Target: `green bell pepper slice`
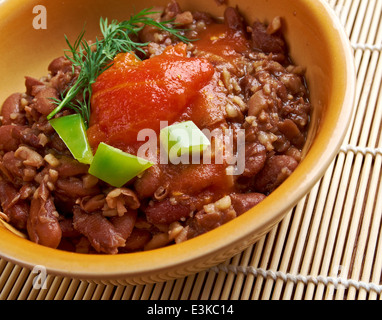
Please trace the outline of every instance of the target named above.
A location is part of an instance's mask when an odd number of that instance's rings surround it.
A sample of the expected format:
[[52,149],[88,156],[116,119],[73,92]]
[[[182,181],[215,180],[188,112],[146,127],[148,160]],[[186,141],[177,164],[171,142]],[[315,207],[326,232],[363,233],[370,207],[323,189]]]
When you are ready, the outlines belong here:
[[82,117],[78,114],[73,114],[71,115],[65,116],[49,120],[49,122],[61,138],[68,148],[72,154],[75,159],[82,163],[86,164],[90,164],[93,159],[93,154],[87,138],[86,129]]
[[200,129],[197,127],[193,121],[187,121],[175,124],[174,124],[164,128],[160,131],[160,142],[164,148],[167,152],[170,160],[174,159],[183,155],[200,154],[210,146],[210,142]]
[[153,165],[153,163],[144,159],[127,153],[101,142],[98,147],[89,169],[89,173],[106,182],[115,187],[121,187],[133,178]]

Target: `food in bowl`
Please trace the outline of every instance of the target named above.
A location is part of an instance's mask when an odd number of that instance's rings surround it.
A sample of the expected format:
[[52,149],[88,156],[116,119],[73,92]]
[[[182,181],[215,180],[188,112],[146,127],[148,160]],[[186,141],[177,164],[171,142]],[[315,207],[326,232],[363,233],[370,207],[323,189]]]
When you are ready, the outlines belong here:
[[144,10],[124,22],[101,20],[103,38],[90,42],[84,41],[82,32],[74,44],[68,43],[71,52],[52,61],[48,67],[49,74],[41,79],[25,77],[26,92],[12,94],[2,105],[0,130],[1,162],[0,200],[3,213],[1,217],[18,230],[24,232],[30,240],[45,246],[76,252],[113,254],[147,250],[185,241],[218,227],[242,214],[260,202],[284,181],[299,164],[309,124],[310,104],[303,68],[293,65],[281,32],[282,18],[277,17],[267,26],[258,20],[248,26],[236,8],[226,8],[223,21],[203,12],[182,11],[177,2],[170,2],[166,7]]

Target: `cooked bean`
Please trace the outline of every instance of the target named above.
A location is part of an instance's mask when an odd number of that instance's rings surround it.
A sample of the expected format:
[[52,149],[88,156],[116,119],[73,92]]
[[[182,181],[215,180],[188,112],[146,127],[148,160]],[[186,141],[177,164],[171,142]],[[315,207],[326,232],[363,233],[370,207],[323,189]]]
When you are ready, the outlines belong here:
[[139,196],[139,197],[144,198],[151,197],[161,185],[161,170],[159,166],[157,165],[153,165],[153,166],[146,170],[141,177],[136,180],[134,186],[136,191]]
[[283,39],[276,34],[269,34],[267,31],[267,27],[259,21],[255,21],[252,26],[252,45],[255,50],[259,50],[268,53],[281,53],[281,54],[285,53],[285,43]]
[[262,145],[258,143],[248,143],[246,144],[245,153],[245,167],[244,171],[242,175],[246,177],[248,177],[255,176],[264,166],[266,159],[266,148]]
[[50,147],[60,152],[64,152],[68,150],[67,147],[63,141],[59,136],[57,133],[53,133],[50,138],[50,140],[49,147]]
[[160,232],[162,233],[157,233],[153,234],[153,235],[149,242],[145,244],[144,249],[145,250],[151,250],[162,247],[166,246],[170,241],[170,240],[169,236],[167,232]]
[[125,244],[125,240],[108,219],[103,216],[101,212],[97,212],[90,214],[86,213],[78,207],[75,207],[73,211],[73,224],[74,228],[82,234],[87,237],[87,238],[95,249],[99,252],[103,252],[107,253],[114,254],[118,252],[118,247],[123,247]]
[[263,169],[255,178],[255,187],[259,192],[264,193],[268,193],[273,190],[278,186],[294,171],[298,164],[298,162],[293,158],[289,156],[285,155],[279,155],[271,157],[267,160]]
[[12,181],[17,178],[23,178],[23,170],[25,167],[22,160],[16,157],[15,157],[15,152],[11,151],[5,154],[1,162],[1,167],[7,171],[5,173],[9,181]]
[[193,16],[196,21],[200,23],[201,21],[202,23],[202,25],[213,23],[214,21],[213,17],[208,13],[207,12],[195,11],[194,13],[193,11]]
[[135,223],[137,215],[137,212],[134,210],[129,210],[122,216],[118,216],[110,218],[111,223],[112,223],[116,230],[122,237],[125,240],[129,238],[133,230]]
[[57,213],[52,196],[51,196],[47,187],[44,182],[37,190],[35,195],[32,200],[27,223],[27,229],[30,239],[35,242],[42,245],[53,248],[57,248],[61,240],[62,234],[61,228],[57,218]]
[[144,211],[148,221],[154,224],[169,224],[171,223],[187,217],[190,215],[190,208],[181,204],[172,204],[168,198],[164,200],[159,202],[153,202],[153,204],[148,206]]
[[56,106],[56,105],[52,99],[53,98],[57,99],[59,97],[58,94],[57,90],[55,88],[51,87],[43,86],[45,87],[40,90],[39,90],[35,97],[35,102],[32,104],[34,109],[45,116],[52,112]]
[[32,95],[32,93],[34,90],[33,88],[37,86],[41,86],[45,85],[39,80],[29,76],[26,76],[25,78],[25,82],[26,92],[28,95]]
[[157,42],[158,40],[158,29],[152,26],[146,25],[139,33],[139,37],[142,42]]
[[29,206],[26,201],[21,199],[21,197],[16,188],[14,188],[12,184],[4,181],[5,180],[0,180],[0,201],[3,212],[7,215],[12,225],[21,230],[26,230],[27,221],[29,213]]
[[279,121],[278,127],[279,129],[286,137],[289,140],[295,145],[301,148],[305,140],[305,138],[298,127],[293,121],[289,119],[285,119],[284,121],[280,122]]
[[181,7],[180,6],[175,0],[171,0],[167,5],[164,10],[162,21],[167,21],[172,19],[177,15],[181,13],[182,13]]
[[38,129],[32,128],[25,126],[17,125],[19,126],[13,126],[12,137],[21,143],[22,143],[37,149],[45,146],[44,138],[41,137],[42,133]]
[[235,32],[240,32],[244,33],[245,32],[245,28],[244,21],[242,17],[238,12],[236,8],[230,7],[228,7],[224,12],[224,20],[229,29],[230,29]]
[[280,80],[292,94],[300,93],[301,92],[305,92],[305,88],[301,80],[301,77],[295,74],[285,73],[280,76]]
[[82,180],[72,177],[68,177],[70,178],[62,179],[58,179],[56,184],[57,186],[57,193],[62,194],[73,199],[81,198],[87,196],[95,195],[99,193],[99,187],[97,186],[85,189],[83,186]]
[[263,194],[259,193],[246,193],[242,194],[236,193],[230,195],[232,203],[232,205],[235,210],[237,215],[240,215],[247,211],[259,203],[267,197]]
[[144,247],[150,240],[152,236],[150,232],[151,231],[140,229],[134,228],[129,236],[126,241],[125,246],[120,249],[123,252],[131,252],[135,251],[142,250]]
[[0,148],[5,151],[15,151],[18,147],[21,141],[13,136],[13,131],[15,127],[12,125],[2,125],[4,126],[0,126]]
[[21,124],[21,125],[25,124],[25,115],[21,113],[21,99],[22,95],[20,93],[16,93],[11,95],[4,101],[4,102],[1,108],[2,123],[3,125],[16,124]]
[[182,26],[189,24],[191,24],[193,21],[193,16],[191,12],[187,11],[180,13],[175,17],[175,18],[174,22],[179,25]]
[[81,163],[74,159],[65,156],[63,157],[58,158],[59,162],[59,165],[54,169],[58,171],[60,177],[64,178],[75,176],[87,174],[88,172],[89,166],[85,164]]
[[263,110],[267,108],[270,102],[266,95],[264,94],[263,90],[258,91],[252,95],[248,102],[248,115],[251,116],[256,116]]
[[202,210],[195,214],[195,224],[192,226],[194,230],[190,230],[190,234],[194,233],[194,235],[204,233],[208,231],[216,228],[222,225],[235,218],[236,214],[235,210],[231,206],[227,209],[223,210],[219,210],[216,206],[211,206],[211,210],[206,211],[206,208]]
[[54,77],[58,72],[60,72],[64,73],[69,72],[72,70],[72,65],[70,61],[66,58],[63,56],[62,56],[55,59],[49,64],[48,69]]
[[74,229],[73,223],[73,219],[72,218],[68,218],[64,217],[66,218],[62,218],[59,220],[59,224],[62,232],[62,237],[65,238],[73,238],[78,237],[81,235],[78,231]]

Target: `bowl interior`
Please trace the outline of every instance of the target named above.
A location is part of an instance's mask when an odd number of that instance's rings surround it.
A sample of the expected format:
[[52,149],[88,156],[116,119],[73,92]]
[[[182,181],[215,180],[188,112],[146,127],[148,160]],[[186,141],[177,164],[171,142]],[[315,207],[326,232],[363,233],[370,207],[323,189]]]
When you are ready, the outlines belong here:
[[[238,6],[240,11],[250,23],[257,19],[268,22],[275,16],[282,16],[283,28],[293,62],[306,68],[306,74],[313,110],[304,160],[292,175],[262,203],[236,219],[206,234],[180,244],[152,251],[114,256],[85,255],[60,251],[43,247],[16,236],[5,228],[0,227],[0,243],[4,244],[0,250],[0,255],[24,266],[44,265],[52,273],[87,279],[123,279],[131,283],[158,281],[185,275],[213,265],[230,257],[258,239],[275,225],[319,179],[336,154],[345,134],[351,114],[354,90],[354,76],[352,56],[346,37],[334,15],[323,1],[295,0],[291,1],[279,0],[228,1],[230,6]],[[40,77],[47,74],[47,66],[52,59],[62,55],[66,46],[64,34],[73,42],[85,25],[87,39],[94,39],[99,33],[99,17],[122,20],[141,9],[153,6],[154,1],[83,0],[46,1],[47,29],[33,29],[33,20],[36,16],[32,9],[41,2],[34,0],[5,0],[0,3],[0,72],[1,102],[13,92],[24,92],[24,76]],[[216,16],[222,16],[225,6],[217,6],[215,1],[195,0],[180,0],[181,9],[207,11]],[[168,1],[155,1],[155,5],[164,5]]]

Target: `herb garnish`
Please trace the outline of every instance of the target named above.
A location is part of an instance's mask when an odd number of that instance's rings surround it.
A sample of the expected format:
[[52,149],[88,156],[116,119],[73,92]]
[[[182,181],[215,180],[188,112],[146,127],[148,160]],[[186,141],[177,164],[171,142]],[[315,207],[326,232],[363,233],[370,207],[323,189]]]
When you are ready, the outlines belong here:
[[[190,40],[181,34],[182,30],[174,28],[175,24],[173,20],[160,22],[146,16],[157,12],[150,11],[150,9],[144,9],[127,20],[120,22],[114,20],[108,23],[108,19],[100,18],[100,28],[102,35],[101,39],[96,38],[95,43],[89,43],[84,38],[85,30],[83,30],[72,45],[66,36],[64,36],[69,47],[68,51],[70,54],[65,53],[66,58],[72,62],[73,74],[77,66],[80,69],[79,74],[73,86],[62,96],[62,100],[54,99],[57,106],[48,116],[48,120],[52,118],[61,110],[65,107],[70,108],[81,115],[87,128],[89,126],[90,112],[90,102],[92,91],[92,85],[96,80],[99,75],[111,66],[111,61],[118,53],[131,52],[135,54],[137,52],[146,53],[142,48],[149,43],[139,43],[131,39],[130,35],[135,35],[147,25],[150,25],[163,30],[178,38],[182,42],[188,43]],[[82,94],[82,99],[78,97]]]

